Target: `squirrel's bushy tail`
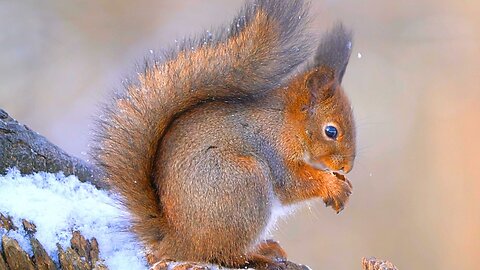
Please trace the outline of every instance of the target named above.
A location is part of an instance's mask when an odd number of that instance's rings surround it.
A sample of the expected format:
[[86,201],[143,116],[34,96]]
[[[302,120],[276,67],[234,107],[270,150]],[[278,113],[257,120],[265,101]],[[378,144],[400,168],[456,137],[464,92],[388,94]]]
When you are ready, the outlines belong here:
[[257,0],[247,5],[229,28],[214,32],[208,32],[201,38],[185,41],[167,54],[165,59],[147,67],[139,74],[137,83],[126,86],[124,91],[116,95],[110,104],[105,106],[105,117],[101,117],[97,134],[98,143],[93,149],[93,155],[113,190],[121,195],[122,202],[132,215],[132,229],[144,243],[151,247],[163,238],[162,228],[163,224],[160,204],[153,178],[153,167],[158,145],[168,126],[179,114],[200,103],[218,99],[242,99],[264,93],[280,86],[294,69],[308,58],[311,52],[311,46],[305,31],[305,25],[308,20],[304,1],[300,0],[280,1],[276,0]]

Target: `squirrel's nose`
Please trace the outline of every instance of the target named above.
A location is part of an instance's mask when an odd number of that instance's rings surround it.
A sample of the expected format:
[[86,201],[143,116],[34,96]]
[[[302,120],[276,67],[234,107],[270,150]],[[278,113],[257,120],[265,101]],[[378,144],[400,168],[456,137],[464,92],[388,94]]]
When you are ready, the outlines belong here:
[[340,169],[342,171],[346,174],[350,172],[352,170],[353,166],[353,162],[348,162],[348,164],[347,164]]

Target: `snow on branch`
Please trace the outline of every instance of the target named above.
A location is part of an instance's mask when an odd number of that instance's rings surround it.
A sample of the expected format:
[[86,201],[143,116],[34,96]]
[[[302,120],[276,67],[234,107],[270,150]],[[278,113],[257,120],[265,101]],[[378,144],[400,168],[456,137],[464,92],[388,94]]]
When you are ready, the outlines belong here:
[[76,175],[80,181],[89,181],[94,185],[100,188],[106,187],[100,180],[97,172],[93,166],[80,159],[71,156],[39,134],[26,126],[18,122],[7,114],[4,110],[0,109],[0,172],[5,173],[7,169],[14,167],[24,174],[36,172],[57,172],[61,171],[66,175]]

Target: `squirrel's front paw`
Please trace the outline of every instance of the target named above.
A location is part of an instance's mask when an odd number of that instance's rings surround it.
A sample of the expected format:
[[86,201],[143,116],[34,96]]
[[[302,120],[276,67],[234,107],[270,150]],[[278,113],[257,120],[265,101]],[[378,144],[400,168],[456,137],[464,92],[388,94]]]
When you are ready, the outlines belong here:
[[329,174],[325,182],[326,195],[323,197],[323,201],[324,201],[327,207],[330,206],[338,213],[343,210],[348,200],[348,199],[352,192],[352,186],[349,180],[343,175],[334,172]]

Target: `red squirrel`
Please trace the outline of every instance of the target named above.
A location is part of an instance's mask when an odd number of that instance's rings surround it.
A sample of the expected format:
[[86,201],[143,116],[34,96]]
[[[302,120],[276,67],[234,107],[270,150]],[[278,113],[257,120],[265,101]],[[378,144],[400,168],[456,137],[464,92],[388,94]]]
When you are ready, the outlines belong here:
[[262,263],[275,264],[277,257],[286,257],[283,249],[275,242],[265,239],[279,209],[311,199],[320,198],[337,212],[343,209],[353,188],[344,175],[352,169],[355,156],[355,126],[350,103],[341,85],[352,47],[351,33],[341,25],[334,27],[321,38],[319,46],[306,30],[308,21],[307,4],[302,0],[255,0],[248,3],[229,27],[196,39],[188,39],[165,54],[164,58],[147,65],[138,75],[138,80],[127,85],[107,104],[97,132],[98,144],[92,151],[109,187],[120,195],[122,203],[131,214],[133,231],[156,260],[171,260],[215,263],[228,267],[256,266]]

